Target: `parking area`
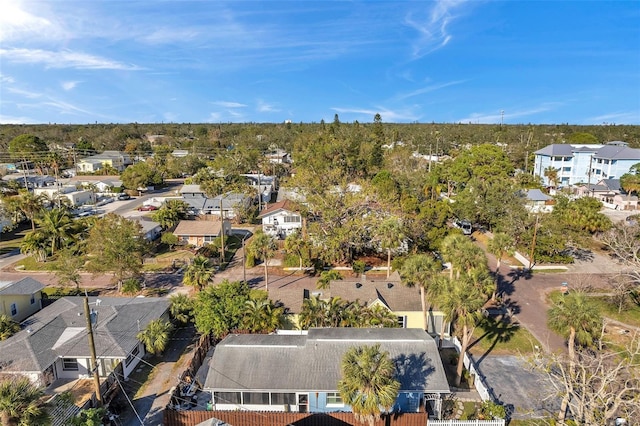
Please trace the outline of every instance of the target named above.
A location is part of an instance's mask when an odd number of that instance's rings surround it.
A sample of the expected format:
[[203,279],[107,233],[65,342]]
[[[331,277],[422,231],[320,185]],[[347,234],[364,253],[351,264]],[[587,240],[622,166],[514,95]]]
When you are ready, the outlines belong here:
[[511,412],[512,418],[517,419],[528,419],[545,417],[556,414],[559,408],[559,400],[551,397],[556,393],[550,379],[543,373],[533,369],[524,358],[513,356],[494,356],[488,355],[479,361],[479,372],[484,376],[487,383],[496,398],[504,404]]

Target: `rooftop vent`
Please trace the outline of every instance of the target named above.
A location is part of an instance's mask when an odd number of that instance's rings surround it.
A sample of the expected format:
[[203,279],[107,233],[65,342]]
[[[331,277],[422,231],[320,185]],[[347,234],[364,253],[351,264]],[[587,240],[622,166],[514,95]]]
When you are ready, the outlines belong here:
[[359,282],[358,282],[355,284],[356,288],[361,288],[362,286],[363,285]]

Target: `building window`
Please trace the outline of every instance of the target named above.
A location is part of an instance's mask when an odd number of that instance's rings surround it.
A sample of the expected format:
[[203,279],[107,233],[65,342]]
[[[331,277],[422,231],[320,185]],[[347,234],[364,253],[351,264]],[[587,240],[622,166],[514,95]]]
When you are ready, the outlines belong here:
[[237,404],[237,405],[241,404],[241,392],[214,392],[214,403],[217,404]]
[[331,392],[327,393],[327,405],[338,405],[343,406],[344,404],[343,400],[338,392]]
[[284,216],[284,223],[299,223],[301,220],[300,216],[294,215],[290,216]]
[[16,303],[12,303],[10,308],[12,317],[13,316],[16,316],[18,311],[17,309],[17,305]]
[[62,362],[63,364],[63,370],[66,371],[77,371],[79,370],[78,363],[76,359],[68,358],[63,358]]
[[406,328],[406,316],[398,316],[398,324],[399,328]]
[[285,405],[283,404],[295,405],[296,401],[296,397],[295,393],[271,393],[271,404],[274,405]]
[[243,404],[248,405],[269,405],[269,392],[243,392],[242,394],[243,400]]
[[125,366],[129,366],[130,363],[136,358],[139,353],[139,345],[137,345],[125,360]]
[[35,304],[35,294],[32,294],[30,299],[30,303],[31,305]]

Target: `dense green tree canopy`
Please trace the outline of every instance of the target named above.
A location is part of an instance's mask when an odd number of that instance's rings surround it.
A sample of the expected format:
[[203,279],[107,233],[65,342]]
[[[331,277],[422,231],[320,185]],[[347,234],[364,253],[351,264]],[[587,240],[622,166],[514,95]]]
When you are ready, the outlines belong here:
[[194,317],[196,329],[202,334],[212,334],[217,338],[221,338],[234,329],[240,328],[246,307],[246,303],[250,298],[250,293],[248,285],[243,282],[231,282],[225,281],[219,285],[206,287],[196,295],[194,306]]

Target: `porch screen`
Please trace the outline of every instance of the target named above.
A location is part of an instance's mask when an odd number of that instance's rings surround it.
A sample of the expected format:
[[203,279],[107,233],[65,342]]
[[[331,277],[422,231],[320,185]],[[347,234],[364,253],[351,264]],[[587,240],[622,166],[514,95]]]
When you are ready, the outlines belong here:
[[262,405],[269,405],[269,392],[243,392],[243,404]]
[[294,405],[296,404],[296,400],[295,393],[271,393],[271,404],[274,405],[281,405],[285,404]]
[[214,392],[214,402],[217,404],[241,404],[241,392]]

